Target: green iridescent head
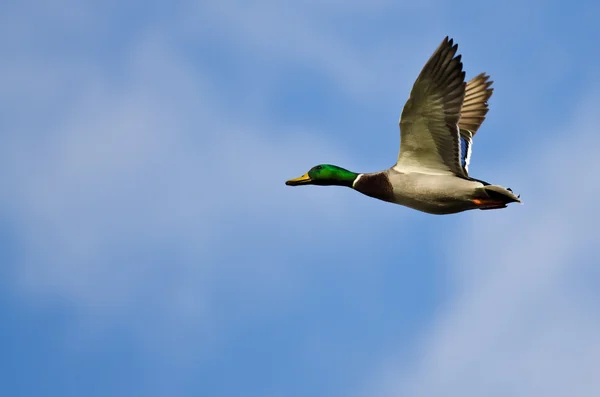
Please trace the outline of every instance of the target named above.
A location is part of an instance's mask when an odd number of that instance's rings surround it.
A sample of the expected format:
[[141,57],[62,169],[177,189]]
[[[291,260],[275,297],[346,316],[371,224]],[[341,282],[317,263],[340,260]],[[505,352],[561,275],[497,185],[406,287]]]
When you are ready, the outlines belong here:
[[328,186],[332,185],[352,187],[353,182],[357,179],[358,174],[334,165],[322,164],[310,169],[307,173],[300,177],[286,181],[286,185],[292,186],[305,185],[313,185]]

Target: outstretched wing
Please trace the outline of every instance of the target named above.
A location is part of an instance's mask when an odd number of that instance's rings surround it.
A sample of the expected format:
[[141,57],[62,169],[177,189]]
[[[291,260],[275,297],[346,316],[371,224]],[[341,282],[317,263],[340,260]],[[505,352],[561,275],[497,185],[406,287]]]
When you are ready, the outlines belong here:
[[482,124],[488,111],[488,101],[494,91],[491,87],[493,81],[489,80],[490,76],[486,75],[484,72],[469,81],[466,86],[465,95],[458,124],[460,133],[461,153],[461,164],[466,175],[468,173],[472,144],[472,139]]
[[454,174],[466,178],[467,176],[461,164],[460,144],[458,123],[465,94],[465,74],[462,68],[461,56],[456,54],[458,46],[453,44],[453,40],[446,37],[425,65],[413,86],[410,96],[403,109],[400,120],[401,140],[400,150],[397,163],[394,168],[402,172],[415,171],[436,174]]

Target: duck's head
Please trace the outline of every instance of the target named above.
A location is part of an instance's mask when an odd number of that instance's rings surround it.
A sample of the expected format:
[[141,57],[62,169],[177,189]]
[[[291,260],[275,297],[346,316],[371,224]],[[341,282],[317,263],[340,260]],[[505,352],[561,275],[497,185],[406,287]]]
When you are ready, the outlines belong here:
[[332,185],[352,187],[353,182],[355,181],[359,174],[350,171],[334,165],[322,164],[312,168],[305,174],[297,178],[286,181],[286,185],[290,186],[309,185],[331,186]]

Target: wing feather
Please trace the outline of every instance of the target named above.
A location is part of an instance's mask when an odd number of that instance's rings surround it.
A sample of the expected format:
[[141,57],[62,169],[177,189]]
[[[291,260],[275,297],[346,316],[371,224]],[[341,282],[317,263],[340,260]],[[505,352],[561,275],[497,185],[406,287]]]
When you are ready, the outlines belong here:
[[453,44],[453,40],[446,37],[425,65],[414,84],[409,98],[404,106],[400,120],[401,142],[398,161],[394,168],[402,172],[413,171],[440,174],[454,174],[466,178],[467,176],[461,164],[461,155],[458,124],[465,95],[465,75],[460,55],[456,55],[458,46]]
[[472,149],[472,140],[483,122],[489,110],[487,102],[493,93],[491,86],[493,82],[489,80],[490,76],[482,73],[472,79],[467,83],[464,100],[461,111],[461,115],[458,124],[461,140],[461,163],[465,174],[468,174],[468,166],[470,162],[470,157]]

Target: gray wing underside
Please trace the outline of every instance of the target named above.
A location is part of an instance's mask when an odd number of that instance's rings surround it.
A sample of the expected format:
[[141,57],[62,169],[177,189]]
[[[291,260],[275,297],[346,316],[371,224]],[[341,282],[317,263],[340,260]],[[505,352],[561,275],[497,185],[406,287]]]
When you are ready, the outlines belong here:
[[458,46],[453,44],[453,40],[446,37],[425,65],[413,86],[410,96],[403,109],[400,120],[401,142],[397,164],[393,167],[402,172],[413,171],[437,174],[453,174],[467,178],[465,170],[461,164],[461,155],[458,123],[461,116],[461,109],[465,95],[465,74],[462,68],[461,56],[456,54]]

